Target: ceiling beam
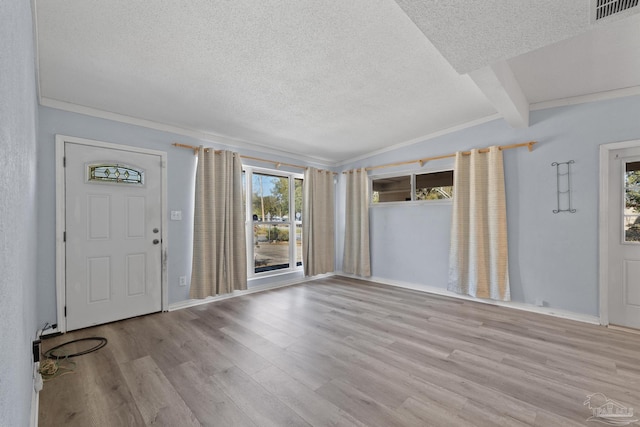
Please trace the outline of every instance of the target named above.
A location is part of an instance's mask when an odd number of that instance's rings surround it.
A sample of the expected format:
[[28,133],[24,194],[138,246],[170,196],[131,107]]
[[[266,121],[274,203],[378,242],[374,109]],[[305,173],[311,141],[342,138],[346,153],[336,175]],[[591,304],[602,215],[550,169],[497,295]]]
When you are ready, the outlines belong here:
[[506,61],[502,61],[471,72],[469,75],[474,82],[493,105],[501,116],[514,128],[525,128],[529,126],[529,104],[513,72]]

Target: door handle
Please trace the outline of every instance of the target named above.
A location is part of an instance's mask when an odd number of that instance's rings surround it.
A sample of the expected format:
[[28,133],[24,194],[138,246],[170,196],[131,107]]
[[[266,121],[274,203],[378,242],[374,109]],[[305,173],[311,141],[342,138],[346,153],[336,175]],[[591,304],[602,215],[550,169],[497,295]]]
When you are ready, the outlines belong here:
[[158,239],[154,239],[153,242],[154,245],[156,245],[160,243],[160,240]]
[[154,228],[153,231],[153,233],[158,233],[159,231],[159,229],[158,228]]

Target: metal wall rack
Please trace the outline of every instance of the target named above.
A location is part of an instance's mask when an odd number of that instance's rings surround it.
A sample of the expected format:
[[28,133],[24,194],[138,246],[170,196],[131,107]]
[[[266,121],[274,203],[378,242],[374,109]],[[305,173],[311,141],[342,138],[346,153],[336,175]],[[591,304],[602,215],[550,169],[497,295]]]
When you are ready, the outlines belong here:
[[554,214],[564,212],[574,213],[577,211],[572,206],[571,169],[571,165],[575,163],[573,159],[566,162],[553,162],[551,165],[556,167],[557,189],[557,209],[552,210]]

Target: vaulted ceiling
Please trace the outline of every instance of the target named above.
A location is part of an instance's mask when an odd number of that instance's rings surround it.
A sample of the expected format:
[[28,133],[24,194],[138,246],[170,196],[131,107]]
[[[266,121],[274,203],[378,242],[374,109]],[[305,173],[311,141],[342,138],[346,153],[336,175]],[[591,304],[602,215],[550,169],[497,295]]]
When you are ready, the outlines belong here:
[[640,5],[593,24],[588,0],[539,0],[535,2],[506,0],[326,0],[322,1],[244,0],[139,1],[125,0],[35,0],[40,100],[42,104],[84,113],[159,126],[240,147],[251,147],[333,164],[389,147],[421,139],[474,123],[502,117],[513,127],[527,127],[529,109],[598,97],[640,93]]

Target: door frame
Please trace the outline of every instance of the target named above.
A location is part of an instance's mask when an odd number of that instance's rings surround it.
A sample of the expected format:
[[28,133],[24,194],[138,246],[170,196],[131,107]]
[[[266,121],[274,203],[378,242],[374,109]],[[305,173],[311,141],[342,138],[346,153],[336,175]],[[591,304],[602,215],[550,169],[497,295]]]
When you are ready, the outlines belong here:
[[65,311],[66,297],[66,244],[64,240],[66,209],[65,211],[66,199],[65,172],[64,157],[66,142],[96,147],[147,154],[156,155],[161,158],[161,284],[161,311],[168,311],[168,293],[167,270],[166,262],[168,250],[167,190],[167,152],[131,146],[56,134],[55,139],[55,167],[56,189],[56,306],[58,331],[64,334],[67,330]]
[[610,182],[609,177],[609,155],[611,151],[620,149],[633,148],[640,148],[640,140],[630,140],[626,141],[603,144],[599,146],[600,160],[599,189],[599,222],[598,226],[599,244],[599,303],[600,325],[609,326],[608,293],[609,285],[608,281],[609,265],[609,245],[608,239],[609,213],[610,207],[608,201],[608,190]]

